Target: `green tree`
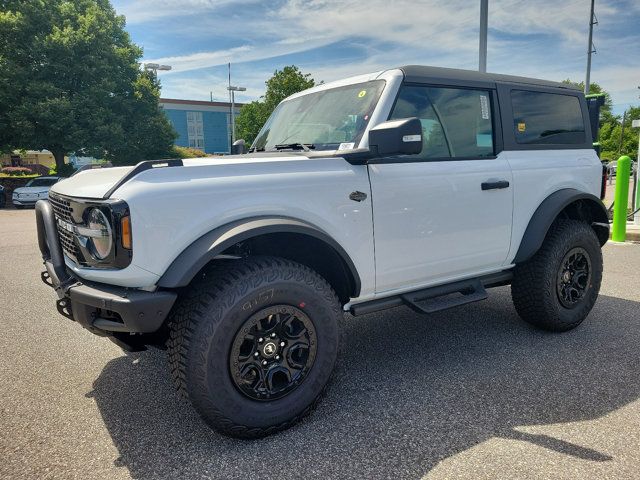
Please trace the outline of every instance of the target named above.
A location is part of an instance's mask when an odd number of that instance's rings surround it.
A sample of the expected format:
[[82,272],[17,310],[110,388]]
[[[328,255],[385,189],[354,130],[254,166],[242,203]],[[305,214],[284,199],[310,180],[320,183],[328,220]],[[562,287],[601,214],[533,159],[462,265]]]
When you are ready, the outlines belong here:
[[624,119],[624,130],[623,127],[623,121],[620,116],[616,116],[613,121],[605,124],[601,131],[601,137],[602,153],[601,158],[611,160],[615,160],[622,155],[627,155],[635,160],[637,159],[639,130],[632,128],[632,120],[636,119],[640,119],[640,107],[630,107],[626,112]]
[[285,67],[281,70],[276,70],[273,76],[265,82],[266,86],[266,94],[259,100],[251,102],[243,106],[236,120],[236,126],[237,138],[244,138],[248,144],[252,143],[262,127],[273,111],[282,100],[291,95],[300,91],[313,87],[316,83],[309,73],[305,74],[301,72],[297,66],[294,65]]
[[17,148],[50,150],[54,155],[58,169],[63,168],[65,153],[79,152],[109,159],[115,163],[133,163],[147,158],[168,156],[175,134],[158,104],[159,88],[158,81],[138,67],[143,51],[132,42],[124,29],[125,18],[116,15],[108,0],[0,0],[0,148],[5,150]]
[[[601,159],[605,160],[615,160],[622,155],[627,155],[634,159],[637,159],[638,139],[638,132],[631,127],[631,123],[633,119],[640,119],[640,107],[632,107],[627,110],[627,114],[624,121],[624,131],[622,125],[622,116],[612,114],[612,99],[610,94],[597,83],[591,83],[589,93],[593,94],[598,93],[604,93],[605,97],[605,103],[601,109],[600,116],[600,128],[598,141],[601,143]],[[562,82],[570,84],[584,90],[584,82],[576,83],[568,79]]]

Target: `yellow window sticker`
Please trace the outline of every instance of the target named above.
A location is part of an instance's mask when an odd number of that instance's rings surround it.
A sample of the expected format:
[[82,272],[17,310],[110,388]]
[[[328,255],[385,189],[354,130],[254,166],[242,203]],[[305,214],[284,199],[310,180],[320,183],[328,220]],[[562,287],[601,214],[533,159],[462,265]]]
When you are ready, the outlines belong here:
[[362,98],[366,95],[367,91],[365,90],[361,90],[358,94],[358,98]]
[[517,124],[517,128],[519,132],[525,132],[526,128],[526,124],[523,122],[521,122]]

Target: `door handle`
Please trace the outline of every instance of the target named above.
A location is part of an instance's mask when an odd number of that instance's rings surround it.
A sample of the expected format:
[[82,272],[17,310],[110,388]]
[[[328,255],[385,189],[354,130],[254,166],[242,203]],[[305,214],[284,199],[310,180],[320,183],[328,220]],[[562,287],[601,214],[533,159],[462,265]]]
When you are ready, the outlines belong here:
[[483,190],[502,189],[508,188],[510,184],[508,181],[504,180],[490,180],[492,181],[488,181],[481,183],[481,189]]

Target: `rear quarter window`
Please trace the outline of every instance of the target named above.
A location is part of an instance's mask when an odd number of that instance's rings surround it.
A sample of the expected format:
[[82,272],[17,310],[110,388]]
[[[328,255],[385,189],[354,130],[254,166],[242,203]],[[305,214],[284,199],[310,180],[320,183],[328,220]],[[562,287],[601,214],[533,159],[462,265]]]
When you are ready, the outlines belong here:
[[562,145],[584,144],[586,140],[584,121],[580,104],[578,97],[569,95],[519,90],[511,90],[511,100],[513,113],[515,141],[519,144],[539,144]]

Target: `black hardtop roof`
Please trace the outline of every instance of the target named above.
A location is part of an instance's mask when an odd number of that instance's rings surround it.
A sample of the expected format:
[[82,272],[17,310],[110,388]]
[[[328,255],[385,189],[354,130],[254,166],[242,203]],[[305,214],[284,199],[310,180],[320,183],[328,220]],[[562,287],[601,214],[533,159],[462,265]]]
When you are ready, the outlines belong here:
[[489,73],[484,73],[476,71],[459,69],[414,65],[398,67],[403,71],[406,81],[412,83],[445,83],[466,84],[477,86],[482,85],[494,85],[497,83],[513,83],[574,90],[580,90],[574,85],[551,81],[531,78],[508,75]]

